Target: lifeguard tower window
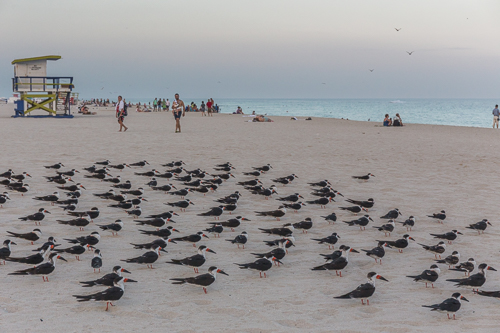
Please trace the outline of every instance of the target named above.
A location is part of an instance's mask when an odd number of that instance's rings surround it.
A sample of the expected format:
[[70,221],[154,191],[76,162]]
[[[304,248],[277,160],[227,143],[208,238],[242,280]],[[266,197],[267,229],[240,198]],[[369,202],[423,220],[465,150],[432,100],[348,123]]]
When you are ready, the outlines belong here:
[[72,117],[70,110],[70,96],[74,87],[73,82],[73,77],[61,77],[47,76],[47,60],[59,60],[62,57],[55,55],[40,57],[17,59],[12,62],[14,66],[13,91],[20,93],[22,104],[17,106],[16,113],[14,117],[27,115],[31,112],[39,109],[48,112],[48,116],[66,117],[67,118]]

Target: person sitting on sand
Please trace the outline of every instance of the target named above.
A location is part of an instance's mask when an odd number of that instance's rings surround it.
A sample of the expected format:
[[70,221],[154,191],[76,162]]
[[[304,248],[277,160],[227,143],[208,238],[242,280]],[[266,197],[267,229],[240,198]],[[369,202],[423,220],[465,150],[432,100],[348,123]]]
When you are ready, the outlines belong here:
[[385,118],[383,122],[383,126],[390,126],[392,125],[392,121],[388,114],[387,115],[386,113]]
[[393,126],[403,126],[403,124],[400,116],[399,113],[396,113],[396,116],[394,117]]

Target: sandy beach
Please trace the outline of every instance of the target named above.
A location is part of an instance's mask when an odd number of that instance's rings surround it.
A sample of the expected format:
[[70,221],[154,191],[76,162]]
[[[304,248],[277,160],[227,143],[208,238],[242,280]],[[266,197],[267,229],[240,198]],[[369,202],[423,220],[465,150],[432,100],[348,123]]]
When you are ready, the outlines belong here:
[[[126,122],[128,132],[120,133],[113,111],[97,110],[97,116],[77,116],[73,119],[11,119],[13,105],[0,105],[0,131],[2,138],[0,173],[12,168],[16,172],[28,172],[32,177],[28,182],[31,189],[25,196],[12,192],[11,199],[0,211],[0,240],[8,239],[6,231],[30,232],[35,223],[19,221],[19,217],[34,213],[42,206],[51,212],[41,224],[42,238],[32,246],[28,241],[17,239],[12,249],[12,257],[28,256],[50,236],[55,236],[62,249],[71,246],[62,238],[72,238],[100,230],[97,226],[121,219],[126,224],[117,237],[103,231],[98,246],[104,257],[100,275],[90,268],[91,253],[82,254],[80,263],[72,255],[64,254],[68,262],[59,261],[49,283],[44,283],[40,276],[11,276],[7,274],[28,266],[10,262],[0,267],[2,286],[0,290],[0,327],[3,332],[109,332],[113,331],[226,332],[497,332],[499,300],[476,295],[469,289],[459,289],[445,279],[464,277],[462,273],[449,271],[447,265],[440,265],[441,274],[433,290],[413,281],[406,275],[417,275],[434,263],[434,257],[415,243],[434,245],[438,243],[429,233],[443,233],[456,229],[464,234],[447,247],[443,257],[456,250],[461,253],[461,262],[472,256],[479,263],[486,263],[499,270],[497,202],[497,157],[500,150],[499,132],[492,129],[411,124],[402,128],[382,128],[380,123],[315,118],[311,121],[291,121],[289,117],[272,117],[274,123],[251,123],[239,115],[216,114],[212,117],[203,117],[198,113],[188,113],[182,120],[182,134],[174,133],[174,119],[170,112],[138,113],[131,107]],[[151,270],[142,265],[124,263],[119,260],[140,256],[145,250],[134,250],[130,243],[145,243],[156,238],[139,234],[138,229],[155,230],[138,226],[123,211],[107,207],[110,202],[91,195],[108,191],[110,184],[83,177],[84,168],[106,158],[116,164],[147,160],[151,166],[110,172],[132,181],[132,188],[142,187],[150,179],[134,175],[134,171],[166,170],[159,165],[176,160],[185,160],[187,169],[199,168],[215,174],[214,165],[229,161],[235,166],[235,177],[223,183],[215,193],[187,195],[196,204],[174,218],[181,237],[206,229],[214,218],[196,216],[217,204],[213,201],[240,189],[243,195],[234,214],[222,214],[220,221],[239,215],[251,219],[234,231],[225,230],[219,238],[211,237],[199,243],[208,246],[218,254],[207,254],[207,262],[199,269],[202,274],[212,265],[222,268],[229,276],[219,275],[206,294],[198,287],[172,285],[168,279],[195,276],[191,268],[166,264],[169,259],[180,259],[197,253],[191,244],[170,244]],[[335,248],[342,244],[361,250],[374,248],[379,240],[396,240],[407,232],[399,223],[390,238],[373,228],[387,222],[378,217],[397,207],[403,213],[400,222],[412,215],[418,220],[410,235],[416,240],[402,254],[389,248],[381,266],[363,253],[351,253],[341,278],[327,271],[311,271],[312,267],[325,263],[320,254],[332,253],[327,247],[311,240],[337,232],[341,237]],[[83,231],[56,223],[56,219],[70,219],[60,207],[33,200],[34,196],[51,194],[57,188],[43,177],[55,173],[42,167],[58,162],[82,172],[73,178],[87,188],[80,199],[78,211],[98,207],[102,214]],[[233,263],[247,263],[256,260],[252,254],[272,250],[262,242],[279,238],[262,234],[257,228],[268,228],[301,221],[307,217],[312,217],[314,227],[306,234],[295,230],[295,245],[283,260],[284,266],[270,268],[267,279],[259,278],[258,272],[240,269]],[[290,209],[280,221],[255,215],[255,211],[274,210],[280,205],[274,198],[299,192],[308,200],[315,199],[307,183],[327,179],[345,196],[323,209],[310,204],[294,214]],[[78,282],[97,279],[119,264],[131,271],[130,278],[140,282],[126,284],[124,297],[107,313],[103,303],[79,303],[71,296],[101,291],[106,287],[82,288]],[[241,173],[268,163],[274,168],[260,177],[266,187],[272,184],[271,179],[295,173],[299,178],[286,187],[277,183],[279,195],[267,200],[242,189],[236,182],[253,178]],[[372,197],[376,205],[367,213],[374,219],[363,232],[342,222],[356,217],[337,208],[350,205],[344,198],[364,200]],[[375,294],[370,298],[370,306],[362,306],[360,300],[341,300],[332,298],[347,293],[366,281],[366,276],[371,270],[383,275],[389,282],[377,281]],[[454,321],[420,306],[439,303],[458,290],[471,302],[464,302]],[[177,197],[146,188],[144,196],[149,201],[142,204],[143,216],[171,210],[162,203],[178,201]],[[488,271],[482,290],[500,290],[500,272]],[[485,218],[494,225],[481,235],[464,227]],[[250,236],[244,251],[227,241],[245,230]],[[447,217],[443,225],[425,216],[445,209]],[[339,221],[332,225],[320,217],[336,212]],[[369,172],[376,176],[366,182],[350,178]],[[180,182],[160,180],[160,184]]]

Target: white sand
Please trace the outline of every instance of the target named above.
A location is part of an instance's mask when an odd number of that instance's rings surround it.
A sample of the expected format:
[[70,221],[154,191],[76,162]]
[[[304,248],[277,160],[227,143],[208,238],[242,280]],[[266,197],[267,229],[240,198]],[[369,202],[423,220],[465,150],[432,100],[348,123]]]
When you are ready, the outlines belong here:
[[[448,271],[444,265],[435,289],[428,289],[404,276],[418,274],[434,262],[434,256],[413,243],[402,255],[390,249],[380,266],[364,254],[350,254],[350,262],[340,278],[327,272],[314,272],[309,269],[324,262],[318,253],[330,253],[327,247],[309,240],[336,232],[342,237],[337,245],[346,244],[358,249],[370,249],[385,236],[370,226],[384,223],[379,217],[397,206],[405,219],[410,215],[417,216],[417,227],[409,234],[420,243],[437,244],[428,233],[443,233],[455,228],[465,233],[444,252],[460,251],[463,261],[470,257],[500,269],[498,258],[497,158],[500,147],[499,132],[491,129],[423,125],[410,125],[404,128],[383,128],[374,123],[315,118],[311,121],[292,121],[287,118],[272,117],[275,123],[248,123],[238,115],[216,115],[212,118],[203,118],[198,114],[188,114],[182,121],[183,134],[174,134],[174,121],[171,113],[136,114],[132,108],[126,120],[129,131],[120,134],[113,112],[99,111],[97,116],[78,116],[71,120],[41,119],[11,119],[13,105],[0,107],[0,132],[2,136],[0,172],[11,168],[18,172],[27,171],[34,177],[28,180],[32,190],[25,197],[12,193],[10,202],[0,211],[0,233],[5,240],[7,231],[29,232],[35,224],[16,219],[45,207],[53,213],[42,222],[43,240],[52,234],[64,248],[69,245],[61,239],[85,235],[98,229],[93,223],[82,232],[76,228],[57,224],[54,220],[68,218],[60,208],[32,200],[32,196],[51,194],[56,188],[42,177],[53,173],[42,166],[59,162],[82,171],[75,179],[88,187],[80,199],[79,210],[98,206],[102,213],[95,223],[104,224],[121,217],[126,226],[117,238],[103,231],[98,248],[102,250],[104,264],[101,274],[94,274],[90,266],[91,253],[84,254],[80,263],[72,255],[63,255],[69,262],[59,262],[48,284],[39,277],[6,275],[27,266],[14,263],[1,266],[2,284],[0,291],[0,328],[5,332],[173,331],[178,332],[368,332],[419,332],[498,331],[498,300],[474,295],[470,290],[462,291],[471,303],[465,303],[453,321],[420,305],[439,303],[458,289],[444,279],[463,277],[461,273]],[[201,168],[210,172],[215,164],[230,161],[236,166],[236,178],[224,183],[215,194],[203,195],[196,193],[188,196],[196,205],[175,219],[182,236],[205,229],[213,219],[195,216],[216,204],[213,200],[241,189],[235,181],[250,179],[241,172],[271,162],[273,170],[261,178],[266,186],[272,185],[269,179],[294,173],[300,177],[291,185],[279,188],[280,196],[299,192],[311,201],[307,182],[329,179],[346,198],[361,199],[374,198],[376,203],[370,214],[375,220],[364,233],[341,222],[331,225],[319,217],[335,211],[341,220],[353,218],[336,207],[349,205],[341,201],[322,209],[308,205],[297,214],[289,212],[280,222],[255,216],[254,210],[276,209],[279,201],[268,201],[244,191],[236,213],[252,220],[233,232],[225,231],[220,239],[211,238],[202,242],[218,253],[210,255],[200,274],[213,264],[224,270],[231,276],[219,276],[206,295],[199,287],[171,285],[169,278],[195,276],[191,268],[164,264],[170,258],[182,258],[196,253],[190,244],[171,244],[152,270],[136,264],[123,264],[140,283],[126,285],[125,296],[108,312],[104,312],[105,304],[79,303],[70,295],[97,292],[105,287],[83,288],[77,282],[98,278],[124,259],[140,255],[145,251],[133,249],[128,243],[152,241],[156,238],[138,234],[138,228],[122,211],[107,207],[108,201],[97,199],[92,193],[108,191],[109,185],[95,180],[83,179],[83,168],[103,158],[118,163],[148,160],[153,168],[165,169],[159,165],[179,158],[186,161],[188,169]],[[311,216],[315,224],[307,235],[295,231],[296,245],[283,260],[284,266],[270,269],[267,279],[260,279],[257,272],[241,270],[234,264],[254,261],[251,253],[271,250],[261,241],[275,239],[258,232],[257,227],[275,227],[287,222],[297,222]],[[362,306],[358,300],[337,300],[332,297],[346,293],[365,281],[369,271],[376,271],[391,282],[379,281],[370,306]],[[169,210],[163,203],[179,198],[147,189],[145,196],[149,201],[142,205],[144,216]],[[481,236],[463,227],[484,218],[490,219],[494,225]],[[251,239],[244,251],[226,241],[245,229]],[[133,176],[134,169],[111,173],[132,181],[134,189],[146,183],[148,178]],[[500,290],[500,272],[488,271],[484,290]],[[16,240],[12,256],[26,256],[34,248],[27,241]],[[443,226],[424,216],[445,209],[448,217]],[[368,182],[358,182],[350,177],[369,173],[377,176]],[[399,239],[407,230],[399,225],[389,239]],[[225,212],[221,220],[232,217]]]

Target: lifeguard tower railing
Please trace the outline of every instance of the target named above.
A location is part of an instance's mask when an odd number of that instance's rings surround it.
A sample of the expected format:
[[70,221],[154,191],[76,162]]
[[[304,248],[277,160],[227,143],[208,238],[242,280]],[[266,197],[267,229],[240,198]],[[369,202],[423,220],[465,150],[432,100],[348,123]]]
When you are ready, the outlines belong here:
[[[12,79],[13,89],[14,92],[20,92],[22,101],[23,101],[30,105],[26,110],[23,110],[25,115],[36,109],[42,109],[52,114],[57,114],[57,111],[63,111],[65,115],[70,115],[70,98],[71,92],[74,87],[73,82],[73,77],[50,77],[27,76],[23,77],[16,77]],[[38,102],[41,98],[42,102]]]

